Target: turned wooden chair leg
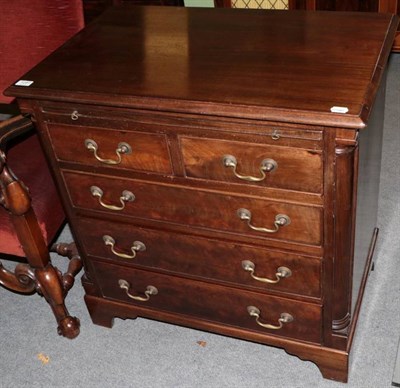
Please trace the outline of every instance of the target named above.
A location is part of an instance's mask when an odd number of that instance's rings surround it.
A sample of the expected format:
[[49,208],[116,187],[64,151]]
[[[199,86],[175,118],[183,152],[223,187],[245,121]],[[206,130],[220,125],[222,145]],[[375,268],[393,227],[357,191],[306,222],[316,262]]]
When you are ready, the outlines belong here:
[[13,272],[5,269],[0,262],[0,284],[8,289],[19,292],[29,294],[36,291],[46,299],[54,314],[58,324],[58,334],[71,339],[75,338],[79,333],[80,324],[79,319],[70,315],[65,305],[65,298],[69,289],[71,288],[74,282],[73,275],[79,272],[82,266],[78,254],[70,261],[70,268],[72,263],[73,270],[69,269],[64,276],[63,274],[49,262],[43,267],[32,268],[31,266],[24,264],[18,264]]
[[80,323],[78,318],[70,316],[65,305],[65,299],[66,291],[62,285],[62,278],[60,272],[49,263],[45,268],[35,268],[35,276],[37,287],[37,292],[44,296],[44,297],[51,307],[58,323],[58,334],[71,339],[75,338],[79,333]]
[[28,260],[29,266],[25,265],[17,266],[15,272],[8,271],[0,263],[0,284],[12,290],[27,293],[35,290],[44,297],[51,307],[58,323],[58,333],[70,339],[75,338],[79,333],[80,321],[75,317],[70,316],[65,306],[65,296],[74,283],[74,277],[82,267],[80,259],[74,244],[59,244],[55,246],[55,251],[71,259],[67,272],[63,277],[60,271],[53,266],[50,260],[50,254],[31,204],[31,200],[28,192],[24,185],[14,176],[5,163],[5,155],[0,150],[0,203],[9,213],[19,240]]
[[64,290],[68,292],[72,287],[74,285],[75,277],[79,272],[82,268],[82,261],[80,256],[77,250],[75,243],[56,243],[51,247],[50,251],[54,252],[63,257],[67,257],[70,261],[68,268],[66,272],[62,277],[62,282]]

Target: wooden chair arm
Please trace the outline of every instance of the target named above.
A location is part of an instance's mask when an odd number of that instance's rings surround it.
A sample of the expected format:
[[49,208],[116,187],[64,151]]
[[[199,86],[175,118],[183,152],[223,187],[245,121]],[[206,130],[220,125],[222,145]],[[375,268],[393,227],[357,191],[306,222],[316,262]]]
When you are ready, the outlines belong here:
[[23,115],[19,115],[6,120],[0,122],[0,150],[4,152],[6,151],[7,143],[11,140],[17,137],[27,133],[34,129],[33,124],[29,117],[21,116]]
[[7,120],[0,122],[0,204],[8,210],[12,214],[16,216],[20,216],[31,210],[31,203],[29,193],[25,186],[23,185],[7,166],[6,155],[7,146],[10,141],[33,130],[33,125],[30,119],[21,115],[19,115]]

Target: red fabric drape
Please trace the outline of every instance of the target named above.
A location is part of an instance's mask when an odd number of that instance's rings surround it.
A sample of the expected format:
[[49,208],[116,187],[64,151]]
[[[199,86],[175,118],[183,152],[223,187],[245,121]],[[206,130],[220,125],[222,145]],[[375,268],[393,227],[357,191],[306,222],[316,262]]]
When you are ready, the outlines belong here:
[[2,92],[25,73],[42,60],[82,28],[84,24],[82,5],[82,0],[0,0],[0,103],[9,103],[13,98],[5,97]]

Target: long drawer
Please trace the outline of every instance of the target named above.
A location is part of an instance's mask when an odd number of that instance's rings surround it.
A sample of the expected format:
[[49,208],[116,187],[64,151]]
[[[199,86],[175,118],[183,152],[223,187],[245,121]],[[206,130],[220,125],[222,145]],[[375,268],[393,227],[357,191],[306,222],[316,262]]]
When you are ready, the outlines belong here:
[[274,250],[216,240],[211,238],[203,238],[135,226],[121,223],[81,218],[78,222],[78,235],[83,244],[86,254],[92,257],[97,257],[137,266],[151,268],[205,280],[210,280],[243,287],[259,291],[282,292],[320,298],[321,284],[321,259]]
[[251,197],[199,190],[194,190],[187,187],[165,185],[130,179],[120,179],[107,176],[64,171],[63,174],[73,206],[80,208],[116,213],[121,215],[176,223],[180,224],[254,236],[299,242],[314,245],[321,245],[322,237],[322,207],[292,204]]
[[104,297],[149,308],[182,314],[202,319],[272,335],[282,336],[317,343],[321,342],[321,305],[303,302],[247,291],[159,274],[122,266],[92,261],[94,271]]

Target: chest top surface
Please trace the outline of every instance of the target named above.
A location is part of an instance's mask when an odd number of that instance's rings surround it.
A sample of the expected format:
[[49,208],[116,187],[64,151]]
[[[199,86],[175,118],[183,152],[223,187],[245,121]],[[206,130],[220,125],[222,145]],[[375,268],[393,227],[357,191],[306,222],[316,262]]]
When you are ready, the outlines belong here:
[[[397,17],[388,14],[284,11],[259,11],[251,10],[121,6],[112,8],[33,69],[21,78],[34,82],[29,86],[11,86],[6,94],[19,97],[188,112],[315,124],[338,125],[345,127],[363,127],[367,121],[396,30]],[[331,107],[347,108],[347,113],[331,113]]]

